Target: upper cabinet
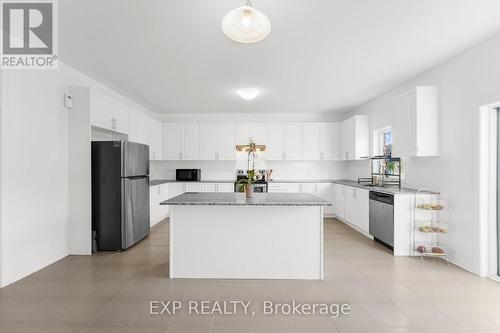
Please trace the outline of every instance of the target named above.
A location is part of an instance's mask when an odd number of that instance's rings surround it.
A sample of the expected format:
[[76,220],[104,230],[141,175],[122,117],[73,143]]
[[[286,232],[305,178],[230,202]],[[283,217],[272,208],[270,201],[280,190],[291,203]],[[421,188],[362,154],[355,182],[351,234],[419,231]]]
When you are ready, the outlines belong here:
[[438,88],[434,86],[418,86],[394,98],[392,107],[393,109],[392,126],[392,155],[398,157],[435,156],[439,156],[439,99]]
[[341,135],[341,131],[339,123],[303,123],[302,140],[302,152],[303,160],[340,160]]
[[128,140],[134,142],[145,144],[149,145],[150,156],[150,160],[159,160],[163,159],[163,132],[162,123],[138,110],[128,107],[128,113],[130,122],[129,125],[129,131]]
[[200,124],[200,151],[202,160],[235,160],[235,123],[228,122],[226,123],[204,123]]
[[165,160],[200,160],[199,138],[200,132],[200,127],[198,123],[165,123],[163,127],[163,146],[164,152],[163,156]]
[[97,127],[125,134],[128,134],[129,116],[127,106],[107,95],[96,90],[92,89],[91,92],[91,125]]
[[357,115],[343,121],[341,125],[341,134],[342,160],[356,160],[369,157],[369,120],[368,116],[362,115]]
[[302,160],[302,123],[267,123],[267,143],[266,160]]
[[256,123],[242,122],[238,122],[236,125],[237,130],[236,131],[236,144],[248,144],[251,138],[256,144],[266,144],[267,140],[267,128],[266,123]]

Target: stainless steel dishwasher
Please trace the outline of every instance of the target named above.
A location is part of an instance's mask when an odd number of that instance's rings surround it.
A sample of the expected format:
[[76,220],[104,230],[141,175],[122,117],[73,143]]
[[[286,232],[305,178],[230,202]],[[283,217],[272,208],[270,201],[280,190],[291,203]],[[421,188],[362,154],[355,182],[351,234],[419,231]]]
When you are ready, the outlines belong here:
[[393,250],[394,246],[394,196],[389,194],[374,191],[370,191],[369,212],[369,230],[371,235],[380,243]]

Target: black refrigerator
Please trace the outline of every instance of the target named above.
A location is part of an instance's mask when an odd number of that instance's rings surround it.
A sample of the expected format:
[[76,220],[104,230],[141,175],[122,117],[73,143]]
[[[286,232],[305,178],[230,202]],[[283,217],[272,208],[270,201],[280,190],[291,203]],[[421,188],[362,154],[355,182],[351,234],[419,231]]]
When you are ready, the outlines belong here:
[[92,226],[95,231],[98,251],[109,251],[126,250],[147,236],[150,231],[149,178],[149,149],[147,145],[123,141],[96,141],[91,143],[92,167]]

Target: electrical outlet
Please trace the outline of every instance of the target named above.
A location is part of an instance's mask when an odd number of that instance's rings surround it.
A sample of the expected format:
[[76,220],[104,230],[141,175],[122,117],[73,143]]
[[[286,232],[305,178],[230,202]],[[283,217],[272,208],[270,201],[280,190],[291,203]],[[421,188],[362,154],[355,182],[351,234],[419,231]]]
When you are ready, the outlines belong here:
[[64,106],[67,108],[72,108],[73,104],[73,97],[71,93],[65,93],[64,96]]

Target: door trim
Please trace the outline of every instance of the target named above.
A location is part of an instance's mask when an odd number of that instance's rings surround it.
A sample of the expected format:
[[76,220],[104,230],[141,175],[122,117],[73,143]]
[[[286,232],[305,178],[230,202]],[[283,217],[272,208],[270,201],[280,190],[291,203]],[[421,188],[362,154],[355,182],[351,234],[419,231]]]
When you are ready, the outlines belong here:
[[480,107],[479,122],[479,166],[478,170],[479,192],[479,218],[480,222],[479,239],[479,275],[482,277],[489,277],[498,281],[497,260],[497,192],[498,188],[497,183],[497,141],[499,133],[497,129],[498,111],[500,107],[500,102]]

